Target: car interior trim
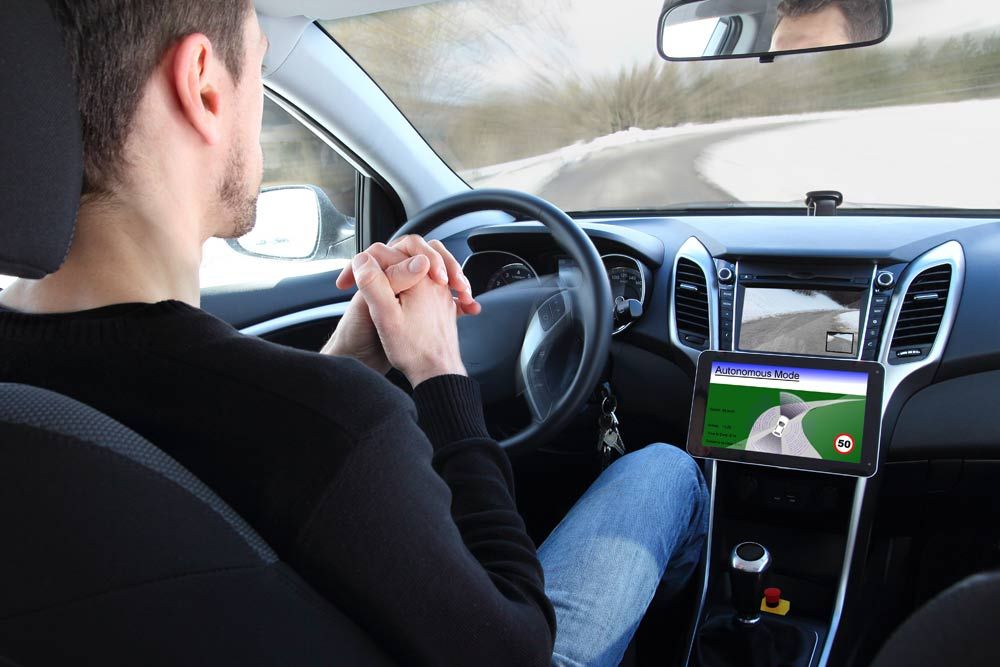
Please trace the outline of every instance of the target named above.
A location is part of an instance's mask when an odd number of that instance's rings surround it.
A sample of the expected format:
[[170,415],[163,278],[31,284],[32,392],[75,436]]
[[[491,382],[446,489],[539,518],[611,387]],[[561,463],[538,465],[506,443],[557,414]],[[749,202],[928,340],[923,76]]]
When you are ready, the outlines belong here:
[[[467,190],[468,186],[446,166],[368,74],[316,24],[310,23],[279,69],[268,72],[268,86],[334,135],[341,138],[348,149],[371,166],[372,171],[381,175],[398,194],[409,216],[440,199]],[[267,34],[270,20],[266,16],[261,26]],[[323,81],[325,85],[317,86],[316,81]]]
[[312,119],[276,92],[265,86],[265,96],[301,124],[340,156],[353,168],[364,176],[369,178],[373,177],[371,169],[356,156]]
[[[874,301],[876,282],[879,269],[878,263],[872,266],[872,275],[869,287],[866,307],[865,312],[864,324],[859,327],[859,332],[858,353],[855,359],[860,360],[864,357],[865,345],[869,336],[870,328],[868,324],[870,320]],[[882,404],[887,406],[887,403]]]
[[676,349],[682,350],[691,360],[695,367],[701,351],[686,345],[681,341],[676,319],[676,292],[675,288],[679,263],[681,259],[687,259],[696,263],[705,275],[708,294],[709,326],[709,340],[708,349],[719,349],[718,315],[719,311],[718,280],[714,262],[709,252],[696,237],[692,236],[681,246],[676,255],[671,274],[671,291],[669,325],[670,340]]
[[[899,386],[911,375],[921,369],[938,364],[943,356],[958,312],[965,275],[965,255],[961,244],[956,241],[949,241],[932,249],[915,259],[903,272],[891,300],[879,358],[885,367],[886,373],[885,391],[883,400],[885,407]],[[926,270],[945,265],[951,266],[952,271],[948,297],[935,340],[928,354],[922,358],[907,363],[895,364],[890,363],[891,342],[907,295],[914,280]]]
[[817,667],[826,667],[836,638],[845,602],[853,557],[861,521],[862,508],[867,486],[867,478],[857,478],[847,534],[844,557],[829,629]]
[[262,336],[293,327],[318,321],[343,317],[347,310],[350,302],[341,302],[301,311],[263,322],[241,329],[242,334],[250,336]]

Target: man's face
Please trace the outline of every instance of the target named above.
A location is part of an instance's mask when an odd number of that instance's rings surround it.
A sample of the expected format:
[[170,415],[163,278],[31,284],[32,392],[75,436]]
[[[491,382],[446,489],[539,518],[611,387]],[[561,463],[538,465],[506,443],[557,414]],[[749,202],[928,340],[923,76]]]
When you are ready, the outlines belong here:
[[843,45],[852,43],[849,33],[847,18],[838,4],[833,3],[816,12],[796,17],[782,17],[776,28],[772,37],[771,51],[782,51]]
[[244,59],[241,78],[235,88],[235,110],[230,139],[230,152],[218,191],[222,211],[225,216],[217,235],[224,238],[237,238],[251,232],[256,220],[256,205],[263,176],[263,156],[260,142],[262,122],[263,106],[262,63],[268,47],[267,41],[259,26],[255,12],[250,11],[244,27]]

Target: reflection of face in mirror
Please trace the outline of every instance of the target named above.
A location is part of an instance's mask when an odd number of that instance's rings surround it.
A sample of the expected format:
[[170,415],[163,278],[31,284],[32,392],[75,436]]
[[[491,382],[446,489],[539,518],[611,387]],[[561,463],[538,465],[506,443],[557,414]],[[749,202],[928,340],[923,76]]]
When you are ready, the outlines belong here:
[[772,37],[771,52],[844,45],[877,40],[883,35],[882,1],[878,0],[782,0],[778,6],[778,21]]

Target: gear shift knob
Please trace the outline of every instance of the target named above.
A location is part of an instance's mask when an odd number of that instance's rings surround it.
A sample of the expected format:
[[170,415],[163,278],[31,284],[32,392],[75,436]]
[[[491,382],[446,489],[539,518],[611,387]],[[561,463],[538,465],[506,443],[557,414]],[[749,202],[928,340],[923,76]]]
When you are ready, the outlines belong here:
[[771,562],[770,554],[764,546],[754,542],[743,542],[733,549],[730,562],[733,605],[735,609],[737,622],[747,625],[756,624],[760,619],[760,608],[764,579]]

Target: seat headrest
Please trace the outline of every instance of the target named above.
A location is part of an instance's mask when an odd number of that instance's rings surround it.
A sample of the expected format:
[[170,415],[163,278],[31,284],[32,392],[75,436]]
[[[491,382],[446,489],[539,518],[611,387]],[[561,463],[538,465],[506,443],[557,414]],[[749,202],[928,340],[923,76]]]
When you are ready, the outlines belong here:
[[0,274],[36,279],[56,271],[65,259],[72,241],[82,185],[83,154],[77,91],[61,34],[46,0],[0,1],[0,88],[4,98],[0,108]]

